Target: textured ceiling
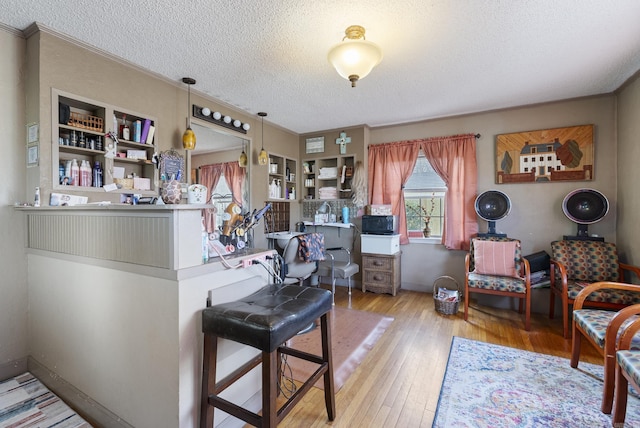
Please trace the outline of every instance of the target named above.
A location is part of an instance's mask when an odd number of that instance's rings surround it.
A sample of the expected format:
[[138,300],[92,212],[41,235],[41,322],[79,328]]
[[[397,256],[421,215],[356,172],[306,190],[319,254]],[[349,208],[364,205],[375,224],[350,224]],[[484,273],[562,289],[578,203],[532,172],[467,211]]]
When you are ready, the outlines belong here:
[[[98,1],[2,0],[0,23],[22,30],[35,21],[178,82],[184,75],[197,79],[196,90],[252,114],[266,110],[270,122],[297,133],[367,124],[373,127],[612,92],[640,69],[640,0],[560,0],[514,1],[502,0],[365,0],[271,1],[239,0],[128,0]],[[356,24],[365,26],[367,39],[379,45],[385,54],[381,64],[353,88],[337,74],[327,60],[327,51],[343,38],[345,27]]]

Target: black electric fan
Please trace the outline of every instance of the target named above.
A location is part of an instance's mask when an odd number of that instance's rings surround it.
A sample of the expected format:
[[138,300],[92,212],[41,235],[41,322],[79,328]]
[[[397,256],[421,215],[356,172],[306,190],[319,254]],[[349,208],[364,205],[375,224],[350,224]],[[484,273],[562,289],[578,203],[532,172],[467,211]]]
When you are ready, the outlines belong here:
[[488,222],[488,233],[478,233],[479,237],[505,237],[508,235],[496,233],[495,224],[496,226],[496,221],[505,217],[509,214],[511,207],[511,201],[507,195],[497,190],[490,190],[482,193],[475,199],[475,210],[478,216]]
[[590,236],[588,232],[588,225],[599,221],[609,212],[609,203],[606,196],[594,189],[582,188],[573,191],[566,195],[563,201],[562,206],[563,211],[567,218],[577,223],[577,234],[574,236],[564,236],[564,240],[591,240],[604,241],[604,238]]

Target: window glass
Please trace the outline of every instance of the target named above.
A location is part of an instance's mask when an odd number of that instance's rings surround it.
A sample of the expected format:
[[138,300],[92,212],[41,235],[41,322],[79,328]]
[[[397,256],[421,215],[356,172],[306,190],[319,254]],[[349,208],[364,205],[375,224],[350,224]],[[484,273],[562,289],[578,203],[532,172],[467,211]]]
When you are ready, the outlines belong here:
[[[408,234],[410,238],[441,237],[445,211],[445,198],[447,189],[445,184],[421,152],[418,158],[412,174],[405,186],[404,192]],[[425,231],[428,227],[429,231],[428,236],[425,236]]]
[[216,214],[216,225],[222,225],[224,221],[222,217],[227,207],[233,200],[232,196],[232,192],[228,185],[224,176],[224,174],[222,174],[215,188],[212,192],[211,202],[215,207],[217,211]]

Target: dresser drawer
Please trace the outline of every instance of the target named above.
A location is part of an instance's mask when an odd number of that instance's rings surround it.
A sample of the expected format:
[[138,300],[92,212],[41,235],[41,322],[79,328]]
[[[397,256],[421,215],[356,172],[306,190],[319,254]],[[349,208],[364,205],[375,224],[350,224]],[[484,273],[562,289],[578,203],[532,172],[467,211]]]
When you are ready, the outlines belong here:
[[394,296],[401,287],[400,262],[400,252],[393,255],[371,254],[362,254],[362,292],[370,291],[377,293],[388,293]]
[[389,271],[364,270],[364,281],[367,285],[367,289],[370,285],[373,286],[383,286],[387,288],[391,287],[394,279],[393,272]]
[[363,256],[363,269],[381,270],[385,270],[389,271],[393,269],[394,265],[394,257],[367,256]]

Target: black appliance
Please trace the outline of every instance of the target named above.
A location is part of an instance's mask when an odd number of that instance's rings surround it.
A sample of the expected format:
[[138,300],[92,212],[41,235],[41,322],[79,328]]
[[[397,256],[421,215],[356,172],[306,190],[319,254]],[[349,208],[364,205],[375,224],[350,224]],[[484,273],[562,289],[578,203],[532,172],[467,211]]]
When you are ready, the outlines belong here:
[[582,188],[573,191],[566,195],[563,201],[562,206],[563,211],[567,218],[577,223],[577,234],[574,236],[564,236],[564,240],[585,240],[604,241],[604,238],[590,236],[588,232],[588,225],[599,221],[609,212],[609,202],[605,195],[595,189]]
[[495,225],[497,220],[504,218],[509,214],[511,207],[511,202],[508,196],[502,192],[494,190],[484,192],[477,197],[475,201],[475,208],[477,215],[488,222],[488,233],[478,233],[478,237],[505,237],[508,235],[496,233]]
[[396,216],[390,215],[362,215],[362,234],[383,235],[390,235],[397,234],[397,225]]

